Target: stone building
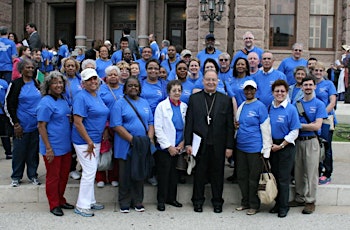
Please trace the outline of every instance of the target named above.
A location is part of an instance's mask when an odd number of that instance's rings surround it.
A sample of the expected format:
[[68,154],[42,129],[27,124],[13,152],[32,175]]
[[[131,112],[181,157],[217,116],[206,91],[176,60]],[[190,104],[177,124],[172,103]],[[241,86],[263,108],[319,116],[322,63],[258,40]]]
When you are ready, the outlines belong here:
[[[25,37],[25,22],[35,22],[43,42],[53,45],[57,43],[58,38],[65,37],[70,46],[85,46],[89,48],[93,39],[119,41],[121,30],[125,25],[131,28],[133,36],[139,39],[140,45],[147,45],[148,34],[153,33],[157,35],[158,44],[164,39],[168,39],[174,44],[182,45],[195,53],[204,47],[204,37],[208,33],[209,21],[204,21],[200,15],[200,0],[68,0],[1,0],[0,5],[0,24],[7,26],[21,38]],[[226,3],[221,21],[215,21],[216,46],[221,50],[231,53],[242,48],[243,41],[242,36],[245,31],[252,31],[255,36],[256,44],[264,49],[273,51],[277,60],[280,60],[291,53],[291,45],[296,41],[304,44],[304,57],[314,56],[327,64],[339,58],[342,44],[350,44],[350,0],[225,0]]]

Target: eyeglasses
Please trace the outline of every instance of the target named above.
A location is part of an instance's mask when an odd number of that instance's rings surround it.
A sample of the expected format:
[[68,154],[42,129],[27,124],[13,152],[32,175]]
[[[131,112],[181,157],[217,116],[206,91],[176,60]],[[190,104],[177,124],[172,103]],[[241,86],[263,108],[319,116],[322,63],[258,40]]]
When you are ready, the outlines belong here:
[[274,93],[285,93],[287,91],[283,90],[274,90]]
[[269,57],[265,57],[261,59],[265,60],[271,60],[273,58]]
[[178,67],[177,70],[187,70],[187,68],[185,67]]
[[321,69],[314,69],[315,72],[321,72],[322,74],[323,70]]
[[155,67],[148,67],[147,70],[159,70],[159,68]]
[[295,52],[302,52],[302,50],[300,49],[294,49]]
[[139,88],[139,85],[137,84],[128,84],[127,87],[130,88],[134,88],[132,87]]
[[225,62],[229,60],[227,59],[220,59],[218,60],[222,62],[225,61]]
[[244,40],[253,40],[255,38],[251,37],[248,37],[244,38]]

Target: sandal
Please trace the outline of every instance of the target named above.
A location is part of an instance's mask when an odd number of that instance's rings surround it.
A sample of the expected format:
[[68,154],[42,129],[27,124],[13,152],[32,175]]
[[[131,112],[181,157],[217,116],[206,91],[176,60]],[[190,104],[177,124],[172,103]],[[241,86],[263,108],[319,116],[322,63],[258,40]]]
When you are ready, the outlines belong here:
[[238,211],[242,211],[250,208],[246,206],[239,206],[241,207],[237,207],[236,210]]
[[256,209],[249,209],[246,214],[249,215],[254,215],[259,211]]

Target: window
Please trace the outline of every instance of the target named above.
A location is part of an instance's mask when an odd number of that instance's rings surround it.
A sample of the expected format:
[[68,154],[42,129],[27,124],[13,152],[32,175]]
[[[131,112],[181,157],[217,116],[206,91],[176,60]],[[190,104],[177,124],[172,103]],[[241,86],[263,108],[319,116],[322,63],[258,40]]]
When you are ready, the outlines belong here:
[[295,9],[296,7],[295,0],[271,0],[270,3],[270,48],[282,48],[291,47],[295,42]]
[[334,6],[335,8],[334,0],[310,0],[310,23],[309,34],[310,38],[309,39],[309,48],[315,48],[322,49],[333,48],[334,44],[334,23],[335,11]]

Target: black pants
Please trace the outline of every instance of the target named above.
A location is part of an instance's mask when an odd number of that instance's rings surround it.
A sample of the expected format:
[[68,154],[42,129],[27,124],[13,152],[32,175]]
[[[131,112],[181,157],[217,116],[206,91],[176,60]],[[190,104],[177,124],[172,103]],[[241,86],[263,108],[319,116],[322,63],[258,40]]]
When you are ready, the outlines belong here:
[[225,153],[215,152],[213,145],[206,145],[205,151],[203,153],[199,148],[199,154],[196,158],[196,169],[194,174],[193,191],[192,201],[194,205],[203,205],[205,199],[204,195],[205,185],[208,181],[211,183],[212,197],[211,201],[214,206],[222,206],[224,202],[222,197],[223,191],[224,169],[225,157]]
[[249,207],[253,209],[260,209],[260,200],[257,195],[259,179],[261,171],[262,165],[261,153],[248,153],[237,150],[237,176],[238,184],[240,188],[242,197],[241,204],[242,206]]
[[294,164],[296,149],[293,144],[288,144],[285,148],[280,150],[276,152],[271,152],[270,159],[271,166],[271,170],[277,182],[278,194],[275,200],[276,204],[280,211],[284,211],[288,209],[289,193],[289,185],[291,178],[291,172]]
[[128,156],[127,160],[119,159],[119,194],[118,201],[119,199],[120,208],[128,208],[134,205],[137,205],[142,204],[144,196],[144,182],[143,180],[139,181],[132,180],[131,177],[131,158]]
[[157,197],[158,203],[172,202],[176,200],[177,194],[178,171],[176,168],[177,161],[178,159],[178,155],[174,156],[171,156],[168,151],[157,151],[155,154],[156,164],[158,179],[158,184]]

